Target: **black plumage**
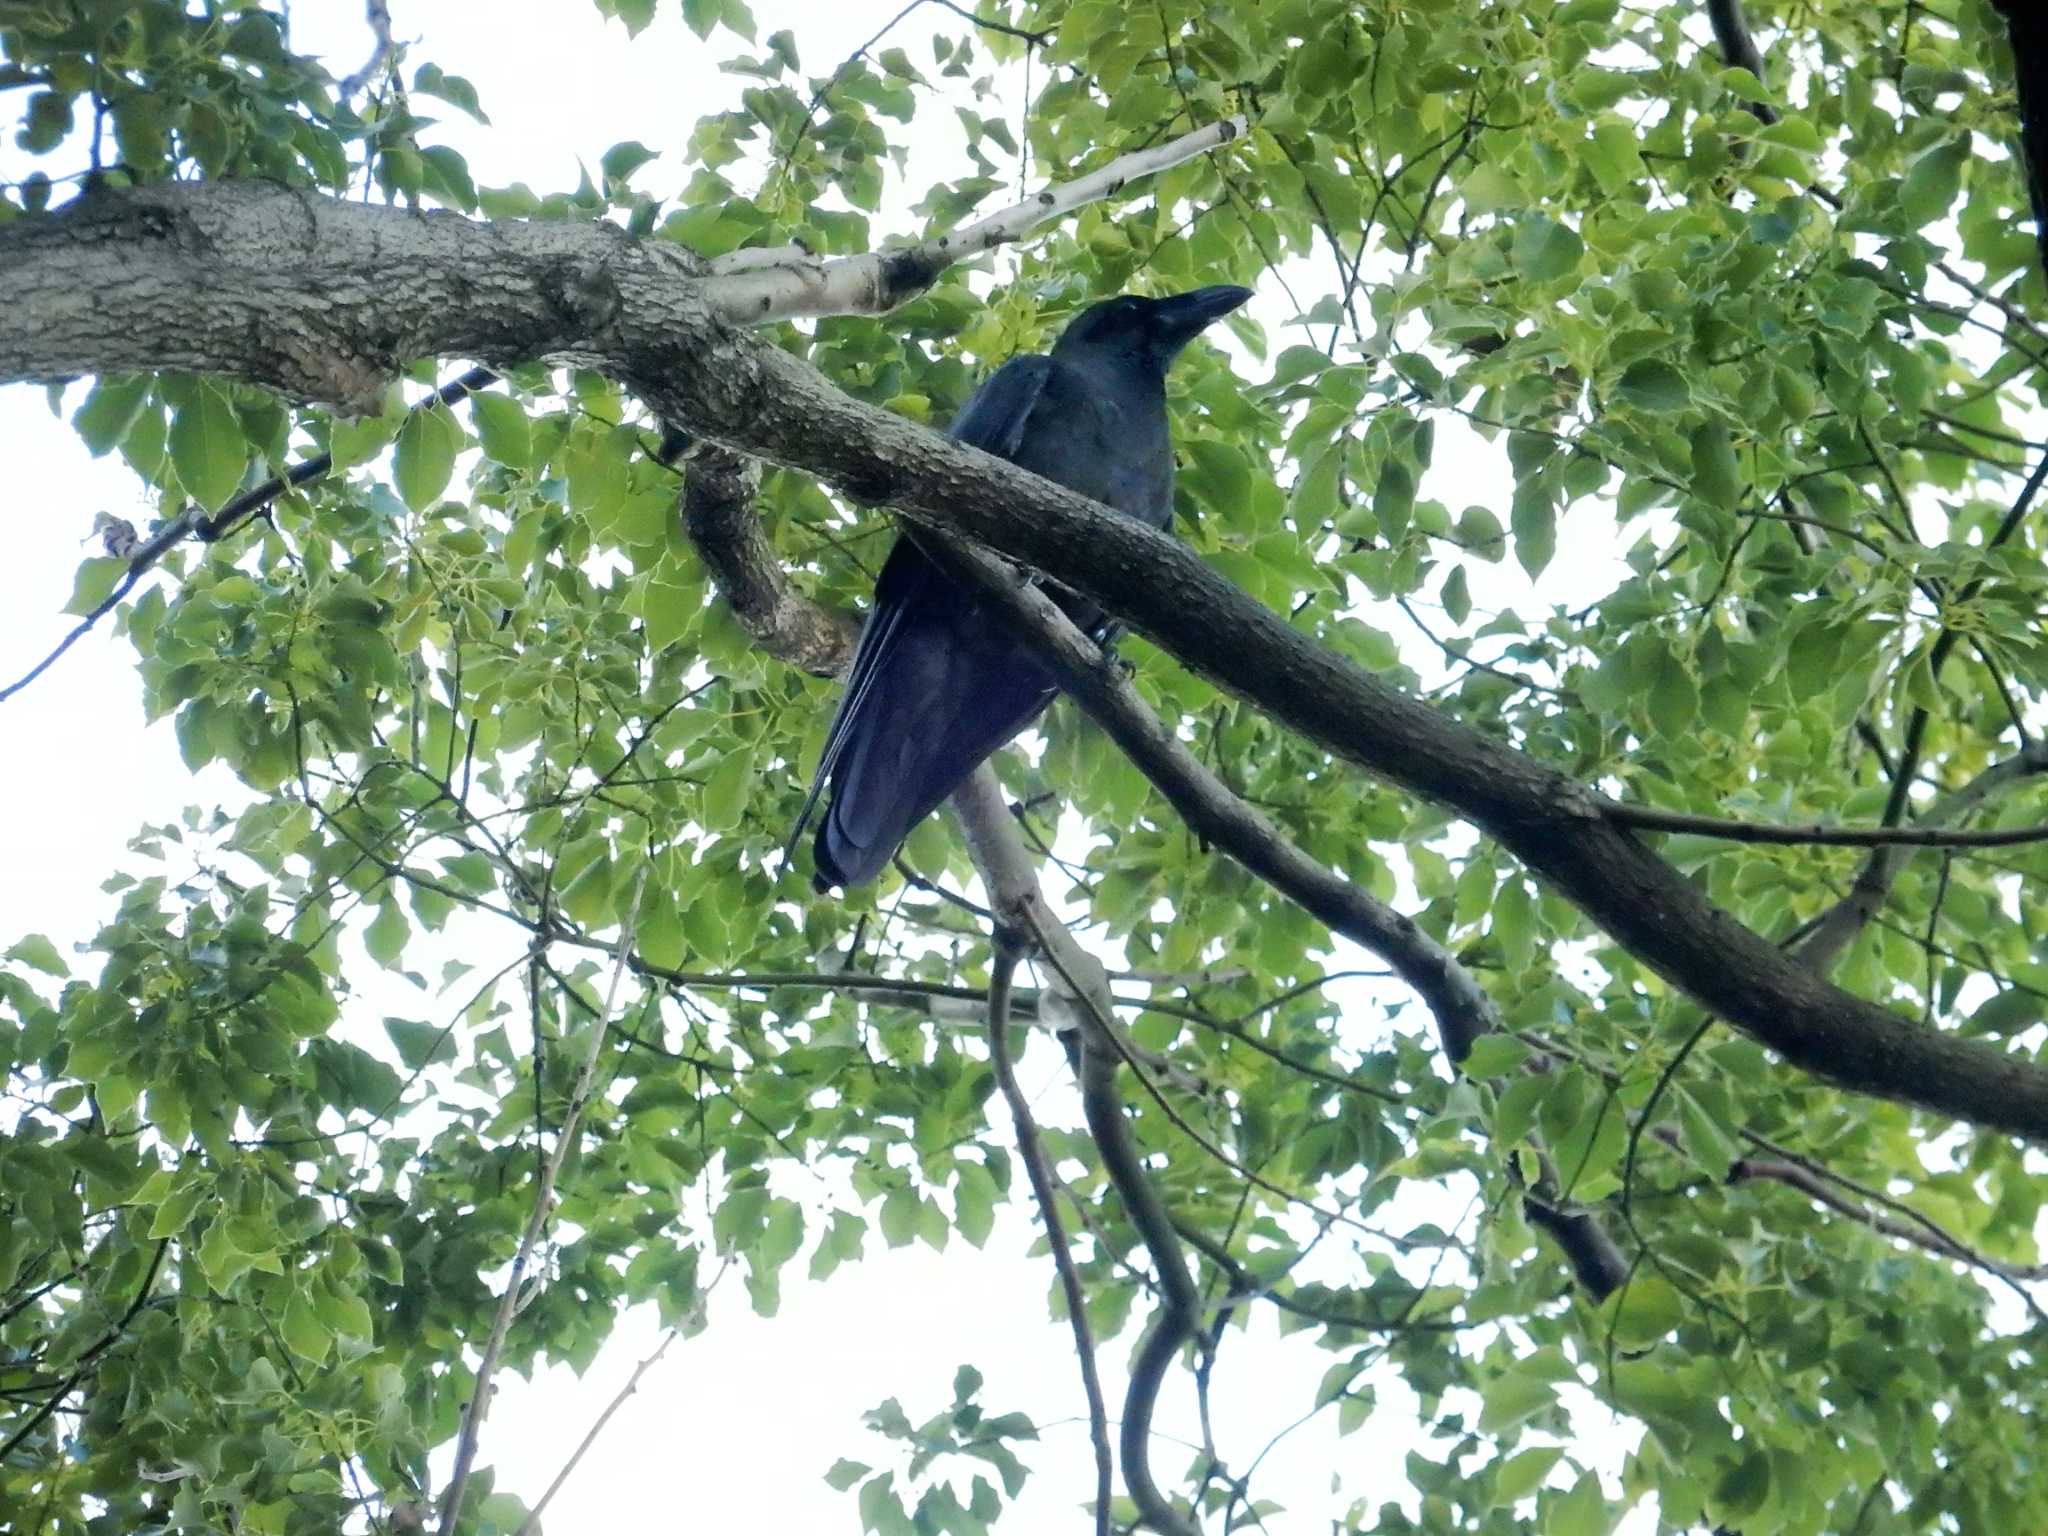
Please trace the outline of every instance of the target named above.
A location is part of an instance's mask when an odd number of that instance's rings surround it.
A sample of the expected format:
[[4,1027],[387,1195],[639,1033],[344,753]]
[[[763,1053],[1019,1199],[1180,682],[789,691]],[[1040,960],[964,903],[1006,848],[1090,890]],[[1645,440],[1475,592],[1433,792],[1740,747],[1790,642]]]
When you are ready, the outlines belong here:
[[[980,764],[1040,714],[1057,691],[1053,679],[987,608],[977,592],[948,574],[906,533],[890,550],[810,792],[790,842],[799,837],[821,793],[830,792],[814,844],[817,889],[865,884],[884,868],[905,836]],[[1174,356],[1205,326],[1245,302],[1250,290],[1221,285],[1160,299],[1124,296],[1091,306],[1066,328],[1049,355],[1025,354],[1006,362],[971,398],[951,426],[952,435],[1159,529],[1170,524],[1173,462],[1163,381]],[[1064,594],[1063,605],[1085,629],[1100,624],[1100,612]]]

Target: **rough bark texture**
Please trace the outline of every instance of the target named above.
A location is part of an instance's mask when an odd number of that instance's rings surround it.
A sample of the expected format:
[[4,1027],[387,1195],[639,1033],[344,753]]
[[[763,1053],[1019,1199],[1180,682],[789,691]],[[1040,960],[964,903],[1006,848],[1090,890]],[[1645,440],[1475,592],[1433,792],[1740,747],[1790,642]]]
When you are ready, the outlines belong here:
[[749,637],[763,651],[816,676],[837,677],[850,663],[861,625],[855,615],[816,604],[793,589],[753,509],[760,476],[759,462],[726,449],[706,446],[687,459],[683,511],[685,529],[720,593]]
[[2048,1069],[1983,1042],[1948,1036],[1834,987],[1713,906],[1693,884],[1629,832],[1604,821],[1594,794],[1545,764],[1400,693],[1251,601],[1181,544],[1009,465],[845,396],[805,363],[722,321],[691,279],[699,264],[679,247],[587,223],[484,225],[463,218],[344,204],[256,183],[210,183],[94,196],[55,216],[0,227],[0,380],[152,368],[205,369],[271,385],[297,397],[359,402],[374,398],[387,369],[418,355],[467,355],[495,365],[567,357],[604,370],[638,393],[657,414],[726,447],[812,473],[855,499],[889,506],[1017,557],[1093,598],[1193,667],[1340,757],[1458,811],[1510,849],[1647,965],[1791,1062],[1841,1085],[2048,1142]]

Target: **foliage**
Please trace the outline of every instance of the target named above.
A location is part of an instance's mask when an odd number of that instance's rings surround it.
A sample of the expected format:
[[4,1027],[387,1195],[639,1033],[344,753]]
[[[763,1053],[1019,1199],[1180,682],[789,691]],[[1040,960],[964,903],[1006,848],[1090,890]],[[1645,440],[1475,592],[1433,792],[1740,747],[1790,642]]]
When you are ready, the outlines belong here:
[[[1251,135],[1045,233],[1001,284],[963,268],[887,319],[833,318],[779,337],[859,397],[941,424],[985,371],[1105,292],[1253,281],[1282,323],[1193,354],[1173,378],[1183,535],[1219,569],[1308,632],[1553,762],[1645,805],[1781,821],[1899,822],[2017,753],[2048,689],[2037,527],[2019,514],[2047,340],[1996,21],[1984,4],[1758,6],[1769,79],[1722,68],[1692,5],[1047,0],[983,14],[1047,36],[1043,47],[932,7],[846,65],[800,61],[801,33],[761,37],[740,0],[684,0],[689,26],[729,54],[732,98],[679,145],[614,147],[574,190],[477,186],[430,114],[484,110],[459,74],[405,56],[352,100],[259,4],[12,0],[0,20],[17,146],[49,167],[0,192],[0,218],[35,217],[86,164],[113,181],[248,175],[496,217],[611,218],[706,254],[797,240],[825,255],[879,245],[891,197],[940,226],[1005,197],[1022,151],[1048,176],[1239,110]],[[316,450],[336,464],[229,539],[173,554],[121,623],[191,765],[225,762],[253,792],[247,809],[146,831],[81,964],[30,936],[0,970],[0,1511],[39,1510],[39,1529],[333,1531],[364,1505],[427,1498],[426,1453],[450,1440],[600,1000],[610,935],[629,932],[637,979],[554,1211],[545,1283],[511,1328],[508,1362],[590,1361],[620,1309],[648,1301],[686,1328],[717,1255],[735,1255],[756,1307],[882,1243],[983,1241],[996,1205],[1021,1196],[982,1043],[918,990],[986,983],[986,934],[933,889],[972,875],[946,824],[928,822],[879,891],[814,900],[776,862],[832,695],[751,647],[684,536],[655,426],[606,378],[536,366],[465,402],[346,422],[210,378],[101,378],[73,424],[162,493],[212,507]],[[1134,1089],[1135,1129],[1173,1214],[1263,1280],[1335,1359],[1320,1401],[1356,1428],[1387,1369],[1414,1388],[1433,1435],[1404,1509],[1355,1508],[1352,1530],[1595,1533],[1650,1495],[1665,1526],[1796,1532],[2014,1531],[2041,1502],[2042,1320],[1993,1275],[1891,1239],[1751,1166],[1786,1156],[1897,1197],[1987,1264],[2034,1264],[2040,1171],[2015,1144],[1832,1090],[1723,1030],[1443,812],[1360,780],[1140,641],[1126,642],[1141,686],[1208,762],[1317,858],[1404,907],[1479,974],[1510,1025],[1453,1075],[1426,1016],[1397,995],[1346,1009],[1328,932],[1186,832],[1144,778],[1065,705],[1001,773],[1039,832],[1066,806],[1086,857],[1059,877],[1102,951],[1148,976],[1126,1022],[1208,1090],[1170,1103],[1234,1160],[1220,1163]],[[1834,973],[1854,991],[2039,1055],[2048,855],[2034,845],[1901,855]],[[1789,939],[1837,906],[1866,854],[1682,837],[1664,847],[1742,922]],[[823,603],[861,602],[889,529],[772,470],[757,507],[782,559]],[[1628,1286],[1597,1304],[1523,1217],[1519,1186],[1540,1137],[1570,1199],[1600,1211],[1641,1260]],[[981,1531],[1003,1499],[970,1471],[914,1489],[841,1462],[869,1530]],[[1014,1495],[1030,1426],[983,1414],[964,1375],[953,1407],[921,1427],[890,1402],[876,1425],[926,1459],[968,1454]],[[1144,1314],[1125,1213],[1091,1172],[1080,1261],[1099,1335]],[[1576,1464],[1570,1383],[1643,1427],[1618,1493]],[[971,168],[924,186],[909,129],[955,107]],[[1611,535],[1627,574],[1568,608],[1544,593]],[[822,1220],[779,1190],[795,1165],[844,1169],[844,1202]],[[1187,1487],[1213,1513],[1259,1498],[1228,1449]],[[418,1017],[364,1018],[366,962],[418,986]],[[1476,1207],[1453,1231],[1414,1225],[1403,1195],[1445,1184]],[[2048,821],[2024,778],[1974,808],[1982,826]],[[993,95],[1030,55],[1036,91],[1021,136]],[[516,1528],[518,1500],[482,1488],[465,1529]],[[842,957],[906,987],[873,1004],[835,975]],[[73,611],[109,592],[124,561],[84,564]],[[652,0],[598,0],[637,31]]]

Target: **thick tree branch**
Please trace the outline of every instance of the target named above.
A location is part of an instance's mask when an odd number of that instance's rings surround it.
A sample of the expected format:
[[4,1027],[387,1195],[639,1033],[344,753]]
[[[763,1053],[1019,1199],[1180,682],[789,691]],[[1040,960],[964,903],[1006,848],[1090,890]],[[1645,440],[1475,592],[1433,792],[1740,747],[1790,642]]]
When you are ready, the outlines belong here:
[[814,474],[846,493],[992,545],[1097,600],[1182,660],[1336,755],[1464,814],[1523,860],[1650,967],[1792,1062],[1838,1083],[2039,1140],[2048,1140],[2048,1068],[1980,1041],[1952,1038],[1833,987],[1713,906],[1693,883],[1601,813],[1597,796],[1562,773],[1399,692],[1247,598],[1182,544],[1005,463],[842,395],[800,359],[725,324],[694,290],[695,259],[662,241],[634,241],[602,225],[477,225],[465,219],[343,204],[247,182],[223,182],[93,197],[76,212],[0,226],[0,378],[173,366],[342,392],[369,381],[358,365],[399,356],[460,354],[498,363],[572,355],[617,377],[662,416],[726,446]]

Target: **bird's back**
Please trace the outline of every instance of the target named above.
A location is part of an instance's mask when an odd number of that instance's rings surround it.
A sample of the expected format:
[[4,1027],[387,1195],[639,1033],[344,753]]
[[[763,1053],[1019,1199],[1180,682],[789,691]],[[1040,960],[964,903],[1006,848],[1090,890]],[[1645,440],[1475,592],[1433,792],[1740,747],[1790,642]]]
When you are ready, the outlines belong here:
[[[902,535],[887,558],[818,774],[833,793],[814,842],[819,887],[861,885],[878,874],[910,829],[930,813],[987,757],[1037,718],[1057,691],[1054,680],[985,607],[983,597],[938,566],[910,535]],[[1009,361],[983,384],[954,421],[951,435],[1157,528],[1171,521],[1172,458],[1160,381],[1126,378],[1104,361],[1027,354]],[[1068,601],[1084,628],[1099,622],[1100,611]]]

